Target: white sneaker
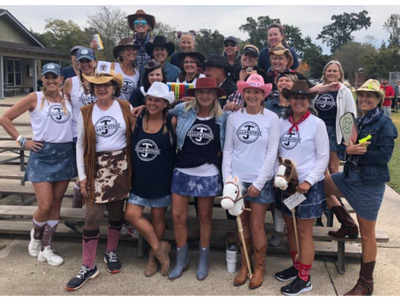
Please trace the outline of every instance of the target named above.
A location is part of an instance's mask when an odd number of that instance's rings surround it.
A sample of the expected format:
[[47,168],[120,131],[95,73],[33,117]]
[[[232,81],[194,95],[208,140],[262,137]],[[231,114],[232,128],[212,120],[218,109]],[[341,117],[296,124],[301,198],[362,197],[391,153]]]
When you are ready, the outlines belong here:
[[34,236],[34,229],[32,228],[30,232],[30,242],[28,246],[28,251],[30,256],[34,257],[38,257],[40,251],[41,245],[41,240],[38,240],[34,239],[33,234]]
[[50,246],[47,246],[42,252],[41,250],[38,256],[38,261],[43,262],[47,261],[48,264],[52,266],[57,266],[61,265],[64,261],[63,258],[53,253],[53,252]]

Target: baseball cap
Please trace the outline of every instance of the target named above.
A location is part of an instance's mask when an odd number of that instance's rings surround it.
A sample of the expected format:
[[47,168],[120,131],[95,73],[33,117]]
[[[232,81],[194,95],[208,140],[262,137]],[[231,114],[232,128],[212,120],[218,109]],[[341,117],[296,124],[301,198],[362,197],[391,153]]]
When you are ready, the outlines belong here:
[[61,74],[61,69],[60,65],[59,65],[55,63],[47,63],[49,64],[45,64],[42,68],[41,76],[42,74],[42,76],[48,73],[52,73],[57,75],[60,76]]
[[94,53],[92,49],[83,47],[80,50],[79,48],[77,55],[76,60],[84,59],[85,58],[91,61],[95,60],[96,58]]

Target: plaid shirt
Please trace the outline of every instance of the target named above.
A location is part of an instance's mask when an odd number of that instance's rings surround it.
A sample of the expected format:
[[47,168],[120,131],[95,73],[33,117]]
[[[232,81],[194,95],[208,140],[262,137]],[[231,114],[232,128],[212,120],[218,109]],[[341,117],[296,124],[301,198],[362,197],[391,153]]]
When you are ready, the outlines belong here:
[[238,90],[237,90],[228,97],[226,103],[231,103],[233,102],[238,108],[239,109],[243,107],[243,100],[242,96],[239,92]]

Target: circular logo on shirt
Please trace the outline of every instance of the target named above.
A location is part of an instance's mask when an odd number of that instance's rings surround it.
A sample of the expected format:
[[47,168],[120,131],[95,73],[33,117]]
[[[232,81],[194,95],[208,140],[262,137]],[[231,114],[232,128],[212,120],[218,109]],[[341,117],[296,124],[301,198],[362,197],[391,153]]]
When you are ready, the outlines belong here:
[[91,95],[91,94],[86,95],[84,91],[79,98],[79,103],[80,101],[83,105],[87,105],[92,103],[96,101],[97,99],[96,97]]
[[148,162],[154,159],[159,155],[160,155],[161,150],[160,150],[155,142],[149,139],[142,139],[136,144],[135,148],[138,158],[142,160],[143,161]]
[[261,135],[261,131],[259,127],[256,123],[249,121],[248,121],[239,126],[239,127],[236,133],[237,136],[240,141],[247,144],[250,144],[256,141]]
[[324,94],[320,96],[319,96],[316,101],[315,104],[316,108],[322,111],[327,111],[337,105],[333,96],[329,94]]
[[133,81],[127,78],[124,78],[123,86],[121,90],[121,93],[126,94],[131,94],[135,87],[135,85]]
[[280,141],[280,145],[284,148],[288,150],[291,150],[295,148],[300,141],[301,141],[299,132],[297,132],[294,128],[290,134],[289,131],[288,131],[281,136]]
[[108,116],[104,116],[97,121],[94,127],[95,127],[95,131],[97,136],[106,137],[110,137],[116,133],[117,131],[121,126],[121,124],[117,122],[117,120],[112,117]]
[[187,135],[191,140],[194,144],[201,146],[207,145],[208,144],[214,139],[214,135],[211,129],[208,125],[204,124],[196,124],[188,131]]
[[57,123],[64,123],[69,120],[69,119],[71,115],[68,111],[66,112],[64,112],[62,105],[58,104],[57,105],[53,105],[49,107],[48,116],[50,116],[53,121]]

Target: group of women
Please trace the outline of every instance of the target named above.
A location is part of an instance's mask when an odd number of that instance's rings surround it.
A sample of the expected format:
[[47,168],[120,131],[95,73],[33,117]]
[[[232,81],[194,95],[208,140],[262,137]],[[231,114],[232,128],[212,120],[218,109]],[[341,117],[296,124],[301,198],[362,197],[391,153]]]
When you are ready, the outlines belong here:
[[[110,274],[121,272],[122,265],[117,255],[118,243],[124,218],[133,225],[148,242],[151,248],[144,275],[150,277],[158,271],[172,280],[178,279],[190,264],[187,221],[189,198],[197,197],[200,229],[199,256],[195,278],[203,281],[208,275],[214,198],[222,193],[224,178],[234,175],[239,177],[246,191],[245,204],[251,210],[242,212],[244,239],[239,241],[242,257],[242,265],[234,281],[235,286],[246,284],[249,272],[244,255],[246,249],[255,270],[249,282],[249,289],[259,288],[264,281],[266,252],[268,245],[264,225],[266,211],[273,203],[283,215],[288,231],[288,239],[293,265],[274,275],[280,281],[292,281],[280,289],[284,295],[297,295],[312,290],[310,274],[315,252],[312,231],[315,219],[321,217],[329,204],[343,226],[338,231],[329,233],[337,237],[358,237],[357,226],[340,202],[338,197],[345,197],[356,212],[362,240],[362,259],[359,281],[348,295],[371,295],[373,291],[373,271],[376,258],[375,226],[386,183],[389,179],[388,165],[397,135],[396,128],[378,107],[385,97],[377,81],[369,80],[356,91],[362,116],[356,120],[358,139],[344,141],[339,126],[339,118],[346,112],[356,113],[354,100],[344,84],[344,73],[339,61],[330,61],[325,68],[321,85],[313,86],[301,73],[295,72],[297,59],[284,40],[284,29],[278,24],[269,25],[268,34],[269,46],[260,53],[251,44],[242,58],[242,68],[237,70],[237,84],[241,102],[221,108],[218,98],[226,95],[213,78],[204,77],[198,70],[205,58],[194,50],[194,32],[180,34],[181,52],[172,56],[172,64],[166,60],[174,51],[174,45],[161,37],[151,38],[156,19],[140,10],[128,17],[129,26],[134,30],[134,37],[122,40],[114,49],[115,63],[97,62],[92,48],[81,48],[77,55],[79,74],[65,82],[62,90],[61,67],[53,62],[42,67],[43,91],[29,94],[1,116],[0,123],[21,147],[31,150],[26,176],[33,184],[38,203],[28,248],[30,255],[53,266],[62,265],[63,259],[54,253],[50,244],[59,220],[61,202],[70,179],[78,175],[78,184],[86,205],[86,218],[82,237],[83,263],[77,275],[67,283],[66,289],[73,292],[100,274],[95,259],[104,209],[108,209],[108,239],[104,261]],[[299,183],[296,190],[307,198],[295,209],[296,227],[292,222],[292,212],[285,207],[283,194],[276,191],[272,183],[276,173],[278,155],[295,161]],[[171,245],[164,241],[166,208],[171,204],[176,247],[176,263],[169,273]],[[11,121],[27,111],[30,115],[33,133],[32,141],[19,134]],[[178,105],[174,105],[174,95],[165,83],[171,81],[195,84]],[[143,216],[144,207],[151,207],[151,220]],[[338,166],[339,159],[346,161],[343,173],[339,173]],[[362,143],[356,141],[368,135],[373,136],[370,141]],[[295,242],[296,228],[299,239],[299,249]]]

